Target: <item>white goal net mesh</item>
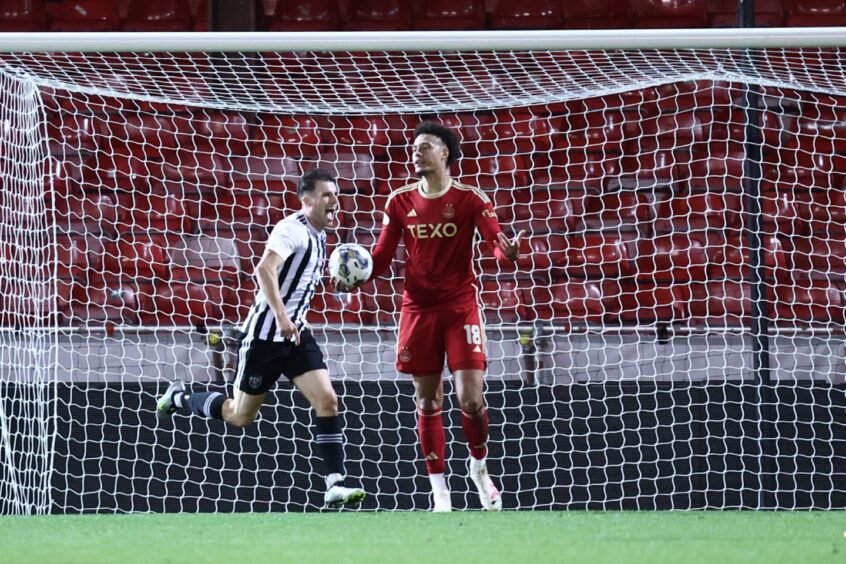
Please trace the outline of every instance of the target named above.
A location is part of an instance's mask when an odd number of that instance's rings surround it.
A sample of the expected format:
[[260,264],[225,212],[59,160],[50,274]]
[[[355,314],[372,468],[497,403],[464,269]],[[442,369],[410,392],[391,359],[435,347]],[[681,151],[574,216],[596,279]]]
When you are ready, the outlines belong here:
[[[177,416],[172,427],[155,423],[155,398],[174,377],[200,388],[230,389],[236,333],[256,290],[253,270],[272,225],[299,206],[294,189],[300,173],[319,165],[337,176],[344,214],[329,243],[374,244],[388,193],[412,180],[410,134],[421,119],[439,120],[459,132],[465,155],[451,173],[490,194],[506,233],[528,230],[524,254],[513,267],[500,263],[480,244],[478,269],[488,340],[487,398],[493,420],[489,463],[511,508],[676,508],[843,507],[846,503],[844,312],[846,308],[846,78],[840,49],[711,50],[639,51],[179,54],[21,54],[0,56],[0,266],[0,336],[0,512],[253,511],[315,509],[322,502],[308,406],[282,379],[254,427],[241,432],[215,422]],[[395,336],[404,272],[400,259],[386,275],[346,298],[321,287],[310,319],[342,398],[349,474],[373,493],[365,509],[428,509],[425,469],[418,452],[410,379],[394,372]],[[454,506],[477,507],[464,468],[465,450],[456,409],[445,409]]]

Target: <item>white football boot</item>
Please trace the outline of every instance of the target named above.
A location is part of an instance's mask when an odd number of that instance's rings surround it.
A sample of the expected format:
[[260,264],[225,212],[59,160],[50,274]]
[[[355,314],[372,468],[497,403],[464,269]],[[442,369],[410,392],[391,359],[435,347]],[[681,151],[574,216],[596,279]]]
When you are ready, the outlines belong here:
[[488,473],[485,459],[480,460],[470,457],[468,463],[470,476],[477,489],[482,507],[487,511],[500,511],[502,508],[501,494],[494,484]]

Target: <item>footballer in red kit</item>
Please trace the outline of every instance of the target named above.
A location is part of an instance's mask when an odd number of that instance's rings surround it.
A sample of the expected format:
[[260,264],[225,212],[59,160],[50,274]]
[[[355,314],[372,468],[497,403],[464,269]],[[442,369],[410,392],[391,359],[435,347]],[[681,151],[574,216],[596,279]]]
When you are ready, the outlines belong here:
[[478,280],[473,268],[474,240],[477,229],[498,259],[516,261],[523,232],[510,239],[503,234],[491,201],[481,189],[454,181],[449,174],[449,166],[462,155],[455,132],[438,123],[424,122],[415,129],[412,151],[413,167],[422,180],[394,191],[387,201],[380,238],[373,250],[373,279],[387,270],[395,256],[398,243],[403,240],[407,253],[405,264],[405,289],[400,316],[396,366],[398,371],[413,375],[418,415],[418,433],[433,493],[433,510],[437,512],[451,511],[452,505],[445,478],[445,434],[442,418],[443,392],[442,371],[445,363],[453,375],[464,435],[469,449],[468,469],[484,509],[495,511],[502,508],[501,496],[487,470],[488,413],[483,394],[486,360],[484,327],[480,310]]

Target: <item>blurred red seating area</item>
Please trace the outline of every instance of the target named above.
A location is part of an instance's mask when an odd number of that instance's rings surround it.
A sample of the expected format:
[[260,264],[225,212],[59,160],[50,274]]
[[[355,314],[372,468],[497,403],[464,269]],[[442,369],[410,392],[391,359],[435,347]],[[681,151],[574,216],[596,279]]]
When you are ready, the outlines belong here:
[[[654,0],[527,0],[517,3],[500,0],[414,0],[410,2],[394,0],[264,0],[258,29],[273,31],[334,31],[454,30],[505,29],[591,29],[736,27],[737,0],[681,0],[673,2]],[[0,0],[0,31],[205,31],[209,29],[207,0]],[[757,0],[755,8],[756,24],[761,27],[846,26],[846,6],[833,0]]]

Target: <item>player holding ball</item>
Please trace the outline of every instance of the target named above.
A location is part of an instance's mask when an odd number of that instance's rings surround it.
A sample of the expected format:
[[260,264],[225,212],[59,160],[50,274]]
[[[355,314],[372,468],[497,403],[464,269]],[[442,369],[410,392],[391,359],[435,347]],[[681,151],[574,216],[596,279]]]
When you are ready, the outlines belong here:
[[[421,180],[393,192],[387,201],[381,233],[372,253],[373,267],[370,280],[382,274],[393,260],[399,241],[403,238],[407,251],[405,286],[400,318],[396,366],[398,371],[413,375],[418,416],[418,433],[433,492],[433,510],[437,512],[451,511],[452,505],[445,478],[445,433],[442,419],[443,389],[442,376],[444,360],[453,375],[464,435],[469,447],[469,473],[478,491],[483,509],[496,512],[502,508],[501,495],[487,472],[488,411],[483,398],[484,372],[487,366],[485,348],[486,342],[478,298],[479,288],[473,266],[473,242],[477,228],[500,260],[516,261],[524,231],[510,239],[503,234],[490,199],[478,188],[458,183],[449,174],[449,166],[461,156],[458,138],[454,132],[438,123],[424,122],[415,129],[412,153],[414,169]],[[349,291],[363,283],[348,285],[336,280],[338,290]]]

